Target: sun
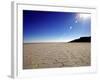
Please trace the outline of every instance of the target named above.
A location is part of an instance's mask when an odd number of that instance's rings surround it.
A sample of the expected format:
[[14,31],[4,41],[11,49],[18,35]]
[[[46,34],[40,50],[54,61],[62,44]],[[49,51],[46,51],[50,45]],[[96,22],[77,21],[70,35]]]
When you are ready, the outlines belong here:
[[82,14],[79,14],[79,18],[82,19],[89,19],[90,18],[90,14],[86,13]]

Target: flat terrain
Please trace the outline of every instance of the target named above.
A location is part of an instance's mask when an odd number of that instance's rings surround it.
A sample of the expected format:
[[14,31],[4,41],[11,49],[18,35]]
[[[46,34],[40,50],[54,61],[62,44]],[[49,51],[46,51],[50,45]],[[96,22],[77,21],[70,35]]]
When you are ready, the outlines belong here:
[[29,69],[44,68],[54,68],[58,67],[56,68],[61,67],[73,67],[86,66],[90,66],[91,64],[91,52],[90,47],[91,49],[91,44],[89,43],[24,43],[23,46],[23,68],[25,69]]

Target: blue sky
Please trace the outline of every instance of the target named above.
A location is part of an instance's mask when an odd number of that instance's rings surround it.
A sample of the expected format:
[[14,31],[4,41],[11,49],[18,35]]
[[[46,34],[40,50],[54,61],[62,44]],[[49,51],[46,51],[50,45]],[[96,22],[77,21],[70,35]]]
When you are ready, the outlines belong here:
[[43,11],[37,11],[27,10],[23,10],[23,37],[24,43],[41,42],[67,42],[69,41],[80,37],[91,36],[91,17],[90,15],[92,14],[87,13],[83,13],[67,12],[59,12]]

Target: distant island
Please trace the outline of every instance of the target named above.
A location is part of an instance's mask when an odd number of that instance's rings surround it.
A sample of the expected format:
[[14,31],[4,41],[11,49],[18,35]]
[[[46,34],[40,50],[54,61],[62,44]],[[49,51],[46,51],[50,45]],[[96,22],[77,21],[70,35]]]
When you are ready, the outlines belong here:
[[71,42],[91,42],[91,37],[80,37],[80,38],[70,41]]

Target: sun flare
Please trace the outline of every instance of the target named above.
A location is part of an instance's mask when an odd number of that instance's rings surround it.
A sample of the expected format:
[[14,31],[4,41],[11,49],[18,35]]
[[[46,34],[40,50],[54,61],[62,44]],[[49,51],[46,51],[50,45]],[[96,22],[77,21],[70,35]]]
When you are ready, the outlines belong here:
[[79,14],[79,18],[82,19],[86,19],[90,18],[90,14]]

